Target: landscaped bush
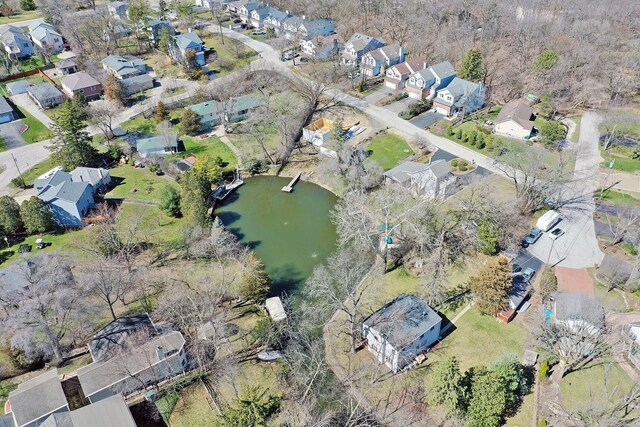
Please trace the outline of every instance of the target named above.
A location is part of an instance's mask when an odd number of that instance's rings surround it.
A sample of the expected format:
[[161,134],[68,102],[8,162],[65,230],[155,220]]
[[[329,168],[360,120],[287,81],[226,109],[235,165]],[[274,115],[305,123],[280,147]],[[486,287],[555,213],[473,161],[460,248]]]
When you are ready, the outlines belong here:
[[472,130],[472,131],[469,132],[469,141],[470,145],[475,146],[476,144],[477,132],[476,132]]
[[461,129],[457,129],[455,133],[455,135],[456,139],[461,140],[463,135],[462,131]]
[[451,161],[451,166],[456,167],[458,166],[458,161],[459,160],[455,159]]
[[539,372],[539,378],[541,381],[546,379],[548,374],[549,367],[549,363],[548,359],[544,359],[541,364]]
[[408,120],[430,109],[432,105],[432,101],[426,98],[425,100],[418,102],[413,103],[408,106],[407,110],[400,112],[398,117]]
[[468,170],[467,166],[465,165],[460,165],[458,169],[460,170],[458,171],[464,172]]
[[459,166],[466,166],[464,167],[468,166],[468,161],[465,160],[461,160],[459,164],[461,165]]

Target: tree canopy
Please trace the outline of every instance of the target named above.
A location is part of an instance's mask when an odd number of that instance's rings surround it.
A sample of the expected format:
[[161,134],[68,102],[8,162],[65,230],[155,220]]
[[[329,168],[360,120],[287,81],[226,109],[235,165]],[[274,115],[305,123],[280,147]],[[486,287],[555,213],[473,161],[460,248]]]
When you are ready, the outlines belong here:
[[470,49],[467,53],[463,61],[460,71],[459,75],[461,78],[475,82],[482,82],[484,78],[485,73],[483,63],[483,58],[480,50],[476,49]]
[[0,232],[12,235],[22,230],[24,225],[20,213],[20,207],[16,201],[11,197],[7,195],[0,197]]
[[87,115],[86,110],[77,101],[67,100],[63,105],[57,118],[57,123],[53,126],[54,136],[50,145],[48,148],[52,151],[52,159],[66,170],[70,171],[80,166],[91,166],[94,162],[97,156],[97,151],[92,145],[92,139],[85,129]]
[[504,308],[508,302],[508,295],[512,286],[512,269],[509,261],[504,257],[499,256],[493,259],[487,264],[481,267],[475,276],[470,279],[470,285],[476,306],[481,313],[489,315],[494,315]]
[[43,200],[33,195],[31,198],[23,202],[20,208],[20,213],[26,229],[28,233],[42,233],[52,229],[53,227],[52,213],[48,205]]

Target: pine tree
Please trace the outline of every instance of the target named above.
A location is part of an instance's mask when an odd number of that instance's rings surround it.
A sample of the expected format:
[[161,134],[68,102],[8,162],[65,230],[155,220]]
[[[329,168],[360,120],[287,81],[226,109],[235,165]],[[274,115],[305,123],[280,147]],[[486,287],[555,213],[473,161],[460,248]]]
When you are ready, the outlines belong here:
[[53,227],[52,215],[51,211],[46,203],[36,196],[32,196],[31,198],[23,202],[20,208],[20,215],[28,233],[42,233],[52,229]]
[[493,259],[486,265],[480,268],[476,276],[470,279],[470,285],[475,304],[481,313],[489,315],[494,315],[507,306],[508,302],[508,295],[512,286],[512,269],[508,260],[504,257],[498,257]]
[[461,78],[475,82],[482,82],[485,74],[483,66],[483,60],[482,55],[480,51],[476,49],[470,49],[467,53],[462,65],[459,76]]
[[125,89],[121,81],[113,74],[109,74],[104,84],[104,95],[106,99],[114,101],[121,105],[125,104],[126,97],[125,93],[126,93]]
[[169,117],[169,113],[165,105],[162,101],[158,101],[155,111],[155,119],[156,123],[159,123],[164,121],[168,119]]
[[54,136],[52,142],[48,148],[52,151],[52,159],[58,164],[68,171],[72,170],[80,166],[89,166],[93,164],[97,156],[97,151],[92,145],[92,139],[85,129],[87,113],[81,103],[67,100],[63,105],[56,119],[53,129]]
[[181,182],[181,200],[180,204],[182,213],[189,223],[204,226],[209,226],[211,217],[208,214],[208,202],[212,191],[211,186],[215,180],[214,177],[219,177],[219,170],[207,156],[200,156],[192,169],[183,175]]
[[271,288],[271,281],[261,260],[256,257],[255,254],[251,254],[247,267],[242,276],[242,283],[239,294],[247,300],[258,303],[264,301]]
[[262,389],[258,387],[243,386],[240,396],[234,399],[232,404],[224,408],[222,412],[222,422],[215,424],[220,426],[251,427],[262,427],[268,425],[268,420],[279,410],[281,401],[281,396],[268,393],[268,389]]
[[186,135],[195,135],[199,131],[200,127],[200,119],[197,113],[190,108],[186,108],[183,113],[181,119],[180,125],[182,133]]
[[12,235],[20,231],[24,227],[20,214],[20,205],[11,197],[7,195],[0,197],[0,232]]
[[449,415],[453,415],[463,409],[467,398],[464,383],[464,378],[460,370],[459,364],[456,358],[451,356],[437,364],[429,377],[429,385],[427,399],[429,404],[438,405],[443,405]]
[[37,6],[35,1],[33,0],[20,0],[20,8],[24,11],[31,11],[35,10]]
[[173,185],[168,185],[162,190],[161,197],[159,205],[160,209],[168,215],[174,217],[179,217],[181,214],[181,210],[180,203],[181,199],[179,190]]

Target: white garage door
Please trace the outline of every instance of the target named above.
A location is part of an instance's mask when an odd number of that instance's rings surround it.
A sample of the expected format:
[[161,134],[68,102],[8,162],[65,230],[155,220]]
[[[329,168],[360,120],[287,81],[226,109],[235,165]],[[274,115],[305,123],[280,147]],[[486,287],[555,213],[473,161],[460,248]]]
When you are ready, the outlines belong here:
[[392,89],[396,89],[396,84],[393,82],[386,81],[385,84],[385,86]]
[[416,99],[420,99],[420,95],[416,93],[410,92],[409,93],[409,98]]
[[436,112],[437,112],[446,116],[448,115],[448,110],[444,108],[435,106]]

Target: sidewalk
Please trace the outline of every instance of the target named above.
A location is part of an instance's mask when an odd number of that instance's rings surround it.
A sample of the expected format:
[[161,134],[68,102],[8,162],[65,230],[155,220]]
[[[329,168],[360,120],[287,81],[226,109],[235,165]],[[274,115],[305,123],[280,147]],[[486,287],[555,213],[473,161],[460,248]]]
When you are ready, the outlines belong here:
[[615,172],[611,173],[605,172],[601,169],[599,173],[599,182],[602,183],[601,187],[607,187],[613,185],[613,188],[619,190],[640,193],[640,175],[636,175],[622,172]]

